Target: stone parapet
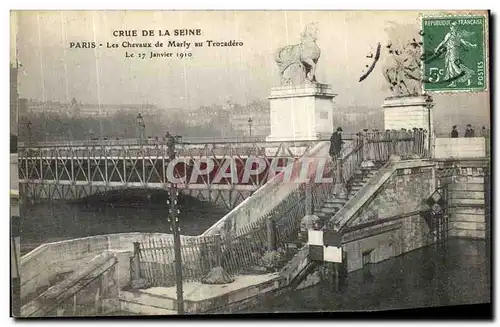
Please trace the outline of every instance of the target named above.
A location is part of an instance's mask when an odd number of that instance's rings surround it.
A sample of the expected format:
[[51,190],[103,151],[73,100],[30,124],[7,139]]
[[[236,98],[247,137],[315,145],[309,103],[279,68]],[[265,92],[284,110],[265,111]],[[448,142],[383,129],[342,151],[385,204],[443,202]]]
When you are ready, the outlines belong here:
[[333,99],[337,95],[333,93],[330,85],[317,83],[315,84],[307,84],[276,87],[272,89],[269,97],[270,103],[270,114],[271,132],[269,136],[266,140],[270,142],[275,141],[302,140],[316,140],[330,136],[333,131]]
[[316,83],[314,84],[308,84],[285,86],[274,87],[271,89],[271,93],[268,99],[285,98],[291,97],[312,96],[323,96],[333,98],[338,94],[333,93],[331,85],[325,84]]

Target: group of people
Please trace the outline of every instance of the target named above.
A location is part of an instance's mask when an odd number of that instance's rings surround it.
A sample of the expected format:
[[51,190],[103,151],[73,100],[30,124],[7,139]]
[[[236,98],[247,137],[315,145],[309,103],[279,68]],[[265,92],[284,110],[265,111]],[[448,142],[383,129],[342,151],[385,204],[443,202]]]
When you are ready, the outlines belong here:
[[[342,128],[338,127],[336,131],[332,134],[330,140],[330,145],[329,154],[334,160],[340,156],[342,150],[342,146],[344,142],[342,140]],[[469,138],[475,137],[475,132],[471,125],[472,124],[468,124],[464,133],[464,137]],[[451,132],[451,138],[459,138],[459,133],[456,125],[454,125]],[[486,136],[487,134],[486,127],[482,126],[481,136]]]
[[[475,134],[474,130],[470,124],[469,123],[466,127],[465,134],[464,132],[464,137],[468,138],[471,137],[475,137]],[[454,125],[450,134],[451,138],[457,138],[459,137],[459,133],[457,129],[457,125]],[[485,128],[483,125],[483,130],[485,130]]]

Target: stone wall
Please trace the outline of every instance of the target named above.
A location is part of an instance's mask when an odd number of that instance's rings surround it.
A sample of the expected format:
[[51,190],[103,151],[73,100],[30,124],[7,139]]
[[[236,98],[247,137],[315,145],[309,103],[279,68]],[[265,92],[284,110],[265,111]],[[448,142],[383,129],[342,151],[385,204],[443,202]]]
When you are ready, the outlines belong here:
[[27,304],[21,308],[21,316],[28,317],[67,316],[97,315],[118,310],[119,306],[118,300],[119,290],[117,260],[116,254],[110,252],[104,252],[86,262],[75,267],[75,271],[61,281],[52,286]]
[[434,138],[434,158],[439,159],[446,159],[453,158],[457,159],[466,158],[484,158],[486,155],[486,138],[482,137],[468,138]]
[[[437,186],[446,187],[448,202],[448,237],[485,238],[487,231],[485,217],[485,193],[485,176],[487,164],[486,159],[464,161],[455,159],[438,162],[398,162],[389,167],[385,168],[356,195],[352,202],[339,211],[341,217],[337,217],[344,225],[343,245],[348,256],[347,267],[349,272],[363,268],[363,253],[367,262],[376,263],[430,244],[435,241],[425,217],[430,208],[426,202]],[[436,179],[436,168],[440,169],[440,177]]]
[[[74,271],[75,268],[93,258],[104,251],[108,250],[133,252],[133,242],[143,242],[152,239],[172,240],[172,234],[154,233],[124,233],[118,234],[101,235],[43,244],[22,257],[20,261],[21,289],[21,299],[33,294],[40,288],[51,286],[56,277],[61,274]],[[181,244],[182,244],[195,237],[191,236],[181,236]]]
[[434,186],[432,171],[432,167],[414,167],[416,168],[398,169],[379,191],[371,201],[363,207],[355,217],[355,221],[351,226],[362,224],[364,223],[406,214],[412,212],[424,211],[429,209],[424,201],[430,196]]
[[343,237],[343,245],[344,249],[347,253],[347,271],[350,272],[363,268],[363,254],[367,255],[368,263],[377,263],[400,255],[430,244],[433,240],[429,236],[429,228],[425,220],[418,212],[394,217],[377,222],[367,223],[362,225],[358,225],[348,231]]
[[337,217],[343,225],[343,246],[347,254],[347,271],[351,272],[363,268],[363,263],[377,263],[424,246],[433,241],[430,237],[430,231],[424,215],[429,209],[426,201],[435,189],[435,180],[434,163],[427,160],[397,161],[383,169],[368,183],[357,194],[341,211],[342,217]]
[[446,174],[441,183],[446,186],[448,193],[448,212],[449,216],[448,225],[449,231],[447,236],[454,237],[458,237],[477,238],[484,239],[486,235],[486,210],[490,209],[485,207],[485,196],[489,195],[485,192],[490,186],[485,185],[486,160],[477,160],[475,161],[457,161],[440,163],[440,166],[445,167],[453,164],[455,169]]

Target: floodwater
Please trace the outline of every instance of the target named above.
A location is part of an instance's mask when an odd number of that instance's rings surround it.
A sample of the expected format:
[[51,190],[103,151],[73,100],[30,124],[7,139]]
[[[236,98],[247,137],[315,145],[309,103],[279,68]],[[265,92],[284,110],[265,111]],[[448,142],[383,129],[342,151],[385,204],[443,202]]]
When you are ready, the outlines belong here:
[[[24,254],[39,245],[44,243],[76,238],[113,233],[146,232],[171,233],[168,219],[169,213],[166,194],[154,194],[148,199],[137,196],[133,199],[122,198],[118,201],[112,198],[86,201],[77,203],[57,202],[41,202],[33,204],[22,204],[21,217],[21,252]],[[179,218],[182,235],[199,235],[224,216],[227,210],[217,208],[208,203],[189,198],[185,204],[180,198],[181,211]]]
[[[306,289],[290,292],[277,298],[264,300],[258,307],[249,308],[245,312],[286,312],[376,310],[397,309],[464,304],[487,303],[491,302],[489,275],[491,264],[485,241],[449,239],[442,245],[435,245],[413,251],[402,256],[371,265],[348,275],[346,287],[338,292],[326,282]],[[122,206],[118,203],[102,203],[98,205],[61,203],[41,203],[24,205],[21,222],[21,244],[23,254],[37,246],[45,242],[110,233],[131,232],[170,232],[167,220],[168,211],[163,198],[153,204],[134,206]],[[181,230],[184,235],[199,235],[224,215],[224,211],[193,200],[189,210],[186,204],[181,211]]]
[[290,312],[323,311],[388,310],[453,305],[487,303],[491,303],[489,275],[491,264],[487,256],[486,245],[485,241],[449,239],[443,245],[431,246],[413,251],[401,256],[387,260],[378,264],[373,264],[363,269],[348,274],[346,287],[340,291],[336,291],[325,282],[305,289],[291,292],[280,297],[264,301],[257,307],[250,308],[245,312]]

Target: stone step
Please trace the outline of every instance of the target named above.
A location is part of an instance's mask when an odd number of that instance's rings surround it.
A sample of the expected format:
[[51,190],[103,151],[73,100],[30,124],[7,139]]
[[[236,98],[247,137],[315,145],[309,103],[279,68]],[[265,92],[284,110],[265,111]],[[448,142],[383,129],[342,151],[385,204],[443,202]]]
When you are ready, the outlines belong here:
[[333,208],[329,207],[324,207],[320,210],[323,212],[329,214],[333,214],[339,211],[341,209],[338,207]]
[[361,176],[366,176],[368,177],[376,175],[376,173],[379,171],[377,170],[372,170],[368,171],[365,171],[359,174]]
[[364,185],[365,184],[368,182],[369,182],[370,179],[353,179],[352,182],[353,185],[355,183]]
[[341,198],[333,197],[326,201],[321,209],[314,212],[314,214],[321,218],[330,218],[336,214],[359,190],[363,187],[378,173],[379,167],[371,167],[369,168],[358,169],[355,173],[353,177],[350,191],[346,196]]
[[331,203],[339,203],[344,202],[348,200],[348,198],[344,196],[345,197],[340,197],[334,196],[336,197],[332,197],[327,200],[326,203],[330,202]]
[[[129,291],[120,291],[119,297],[120,303],[124,302],[128,305],[131,303],[137,305],[141,305],[144,307],[148,307],[157,308],[160,310],[170,310],[175,311],[176,307],[176,300],[174,299],[159,295],[153,294],[148,293],[137,290],[133,290]],[[145,309],[141,307],[137,307],[140,309]],[[137,306],[131,305],[135,308]],[[147,310],[153,310],[152,308]]]
[[320,218],[322,218],[325,217],[330,215],[326,213],[321,211],[315,211],[314,214],[315,215],[319,217]]
[[364,170],[360,172],[361,175],[365,175],[374,174],[379,170],[377,169],[366,169],[368,170]]
[[177,315],[177,311],[173,310],[146,305],[139,303],[124,301],[120,300],[121,310],[127,312],[132,313],[136,315]]
[[347,202],[347,200],[340,202],[326,202],[323,206],[323,208],[342,208]]
[[363,168],[359,170],[358,171],[363,174],[374,173],[375,173],[380,169],[375,167],[371,167],[369,168]]
[[363,174],[356,174],[352,177],[355,178],[369,178],[367,179],[371,178],[377,174],[375,173],[365,173]]

